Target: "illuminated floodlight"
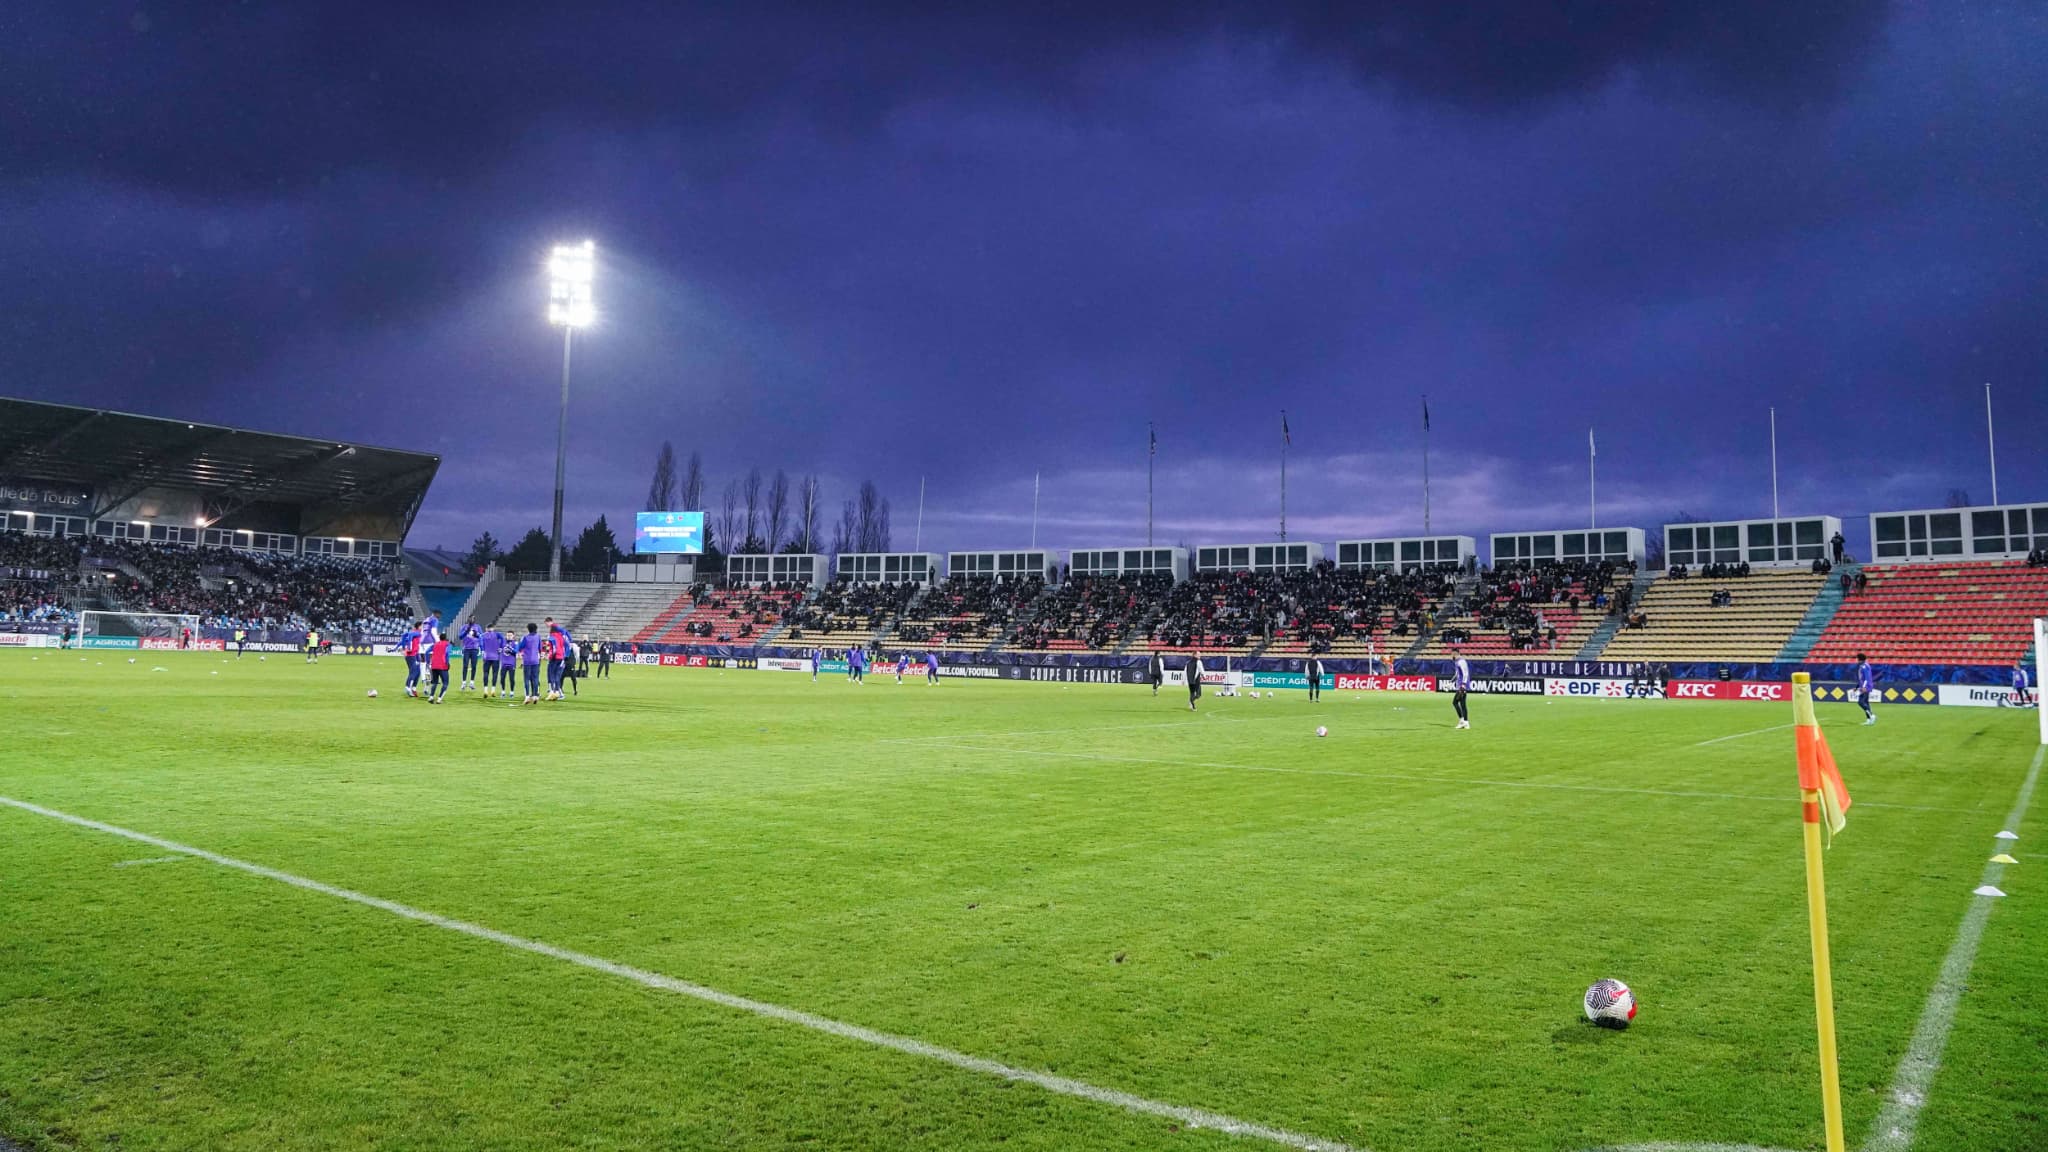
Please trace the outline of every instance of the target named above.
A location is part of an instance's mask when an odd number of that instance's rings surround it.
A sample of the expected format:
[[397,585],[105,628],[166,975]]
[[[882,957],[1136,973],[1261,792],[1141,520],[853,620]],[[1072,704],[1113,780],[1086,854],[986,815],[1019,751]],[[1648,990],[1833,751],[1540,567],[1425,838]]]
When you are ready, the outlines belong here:
[[588,327],[596,321],[593,289],[595,262],[595,242],[587,239],[579,245],[555,245],[548,261],[550,283],[548,317],[550,323],[570,328]]

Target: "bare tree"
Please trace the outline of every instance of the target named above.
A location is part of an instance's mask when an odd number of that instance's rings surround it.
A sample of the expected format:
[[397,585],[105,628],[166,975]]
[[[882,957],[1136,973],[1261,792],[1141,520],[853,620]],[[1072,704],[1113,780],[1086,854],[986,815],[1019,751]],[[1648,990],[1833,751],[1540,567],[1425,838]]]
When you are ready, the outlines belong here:
[[800,553],[817,553],[821,547],[819,518],[821,514],[821,486],[816,474],[804,477],[799,487],[797,522],[795,535],[796,551]]
[[754,467],[749,470],[742,489],[742,498],[744,509],[744,546],[742,550],[751,553],[763,551],[758,531],[760,524],[762,493],[762,478],[760,468]]
[[858,512],[856,502],[851,498],[843,503],[840,518],[834,527],[831,550],[834,557],[842,553],[860,551],[858,540]]
[[1973,506],[1969,491],[1958,488],[1951,488],[1947,494],[1945,506],[1949,508],[1964,508]]
[[736,534],[739,527],[739,481],[731,480],[724,490],[717,522],[718,526],[718,542],[723,551],[730,554],[741,550],[741,543]]
[[864,480],[858,490],[854,525],[852,534],[855,550],[864,553],[881,552],[887,550],[883,544],[886,520],[883,501],[875,484],[870,480]]
[[789,526],[789,501],[790,493],[787,475],[782,469],[778,469],[768,489],[766,500],[765,526],[766,532],[764,552],[774,553],[782,542],[784,530]]
[[646,510],[663,512],[675,510],[676,505],[676,463],[672,444],[666,440],[661,445],[647,497]]
[[688,460],[681,485],[680,506],[682,510],[699,511],[704,509],[704,501],[705,480],[700,453],[693,450]]

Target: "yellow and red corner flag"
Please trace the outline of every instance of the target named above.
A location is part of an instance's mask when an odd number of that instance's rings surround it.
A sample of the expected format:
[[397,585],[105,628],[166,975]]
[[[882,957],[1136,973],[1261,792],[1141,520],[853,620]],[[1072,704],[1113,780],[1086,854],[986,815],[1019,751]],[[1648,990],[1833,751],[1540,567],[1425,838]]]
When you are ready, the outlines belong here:
[[1810,676],[1802,671],[1793,675],[1797,762],[1803,812],[1803,830],[1809,919],[1814,977],[1823,1112],[1827,1152],[1845,1152],[1845,1138],[1840,1097],[1823,858],[1822,819],[1831,834],[1842,829],[1851,799],[1819,728],[1813,706]]
[[1796,746],[1799,786],[1803,795],[1818,793],[1818,803],[1807,797],[1806,822],[1825,822],[1830,838],[1846,826],[1846,813],[1852,802],[1844,782],[1818,724],[1812,700],[1810,680],[1805,673],[1796,673],[1793,695],[1795,711]]

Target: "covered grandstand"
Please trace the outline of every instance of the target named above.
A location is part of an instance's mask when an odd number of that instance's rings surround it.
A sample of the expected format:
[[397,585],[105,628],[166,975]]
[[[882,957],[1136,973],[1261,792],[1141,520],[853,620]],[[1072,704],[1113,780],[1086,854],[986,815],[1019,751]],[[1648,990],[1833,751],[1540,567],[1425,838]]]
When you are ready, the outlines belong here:
[[0,397],[0,567],[6,586],[0,613],[18,622],[61,623],[83,610],[190,615],[217,629],[387,631],[413,613],[417,593],[397,567],[404,539],[441,464],[433,454]]

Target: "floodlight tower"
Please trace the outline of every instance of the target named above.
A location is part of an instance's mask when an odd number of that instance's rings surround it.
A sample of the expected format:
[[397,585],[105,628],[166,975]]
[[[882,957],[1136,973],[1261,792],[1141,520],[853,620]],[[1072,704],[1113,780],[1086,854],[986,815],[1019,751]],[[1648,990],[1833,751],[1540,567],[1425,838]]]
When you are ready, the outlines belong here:
[[548,312],[549,323],[563,327],[564,348],[554,491],[549,580],[560,580],[562,555],[562,522],[565,475],[566,429],[569,396],[571,355],[574,332],[595,322],[593,287],[595,259],[594,240],[586,240],[579,245],[555,245],[548,262],[550,285]]

